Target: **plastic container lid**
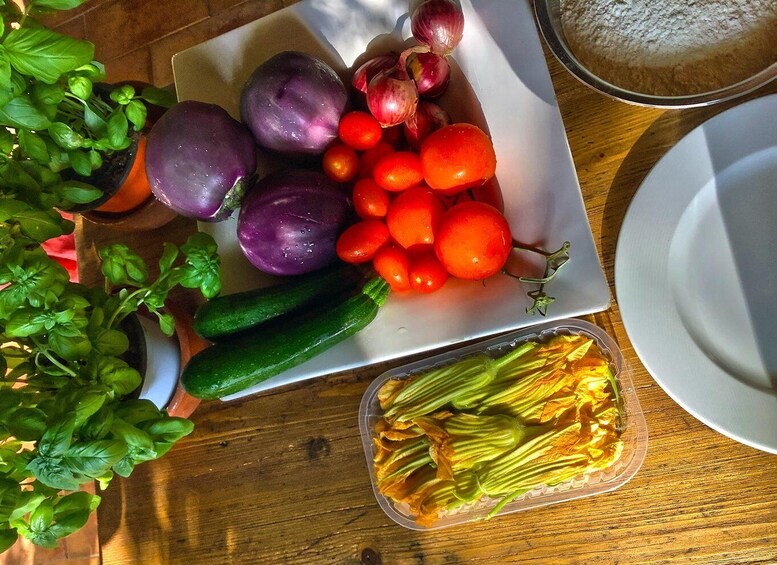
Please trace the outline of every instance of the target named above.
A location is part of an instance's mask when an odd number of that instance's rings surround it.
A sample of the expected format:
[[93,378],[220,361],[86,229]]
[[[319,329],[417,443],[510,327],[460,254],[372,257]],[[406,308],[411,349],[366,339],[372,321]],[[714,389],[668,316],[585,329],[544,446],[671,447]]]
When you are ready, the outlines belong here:
[[432,530],[484,519],[500,500],[486,497],[447,513],[429,527],[418,524],[406,505],[396,503],[379,492],[373,464],[375,450],[373,442],[375,424],[383,415],[376,395],[380,388],[388,379],[401,379],[432,368],[446,365],[481,352],[496,357],[528,341],[544,342],[556,335],[581,335],[592,338],[609,361],[619,387],[623,406],[621,439],[623,443],[623,449],[618,459],[606,468],[582,475],[554,486],[540,486],[505,505],[497,515],[521,511],[614,490],[628,482],[637,472],[643,463],[647,450],[647,426],[631,378],[631,372],[614,340],[605,332],[596,326],[583,320],[566,319],[524,329],[496,338],[392,369],[375,379],[365,392],[360,405],[359,418],[361,436],[374,493],[380,506],[390,518],[402,526],[414,530]]

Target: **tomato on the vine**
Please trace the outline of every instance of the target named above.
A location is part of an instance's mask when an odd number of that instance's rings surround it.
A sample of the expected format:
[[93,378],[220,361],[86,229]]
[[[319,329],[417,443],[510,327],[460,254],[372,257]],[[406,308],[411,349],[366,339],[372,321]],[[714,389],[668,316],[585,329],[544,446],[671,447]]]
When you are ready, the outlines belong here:
[[339,123],[338,132],[339,137],[342,142],[353,149],[362,151],[370,149],[374,147],[381,141],[383,134],[382,128],[379,123],[372,115],[367,112],[361,111],[352,111],[343,115]]
[[386,222],[391,236],[398,244],[407,249],[417,245],[430,244],[434,243],[436,231],[445,211],[442,201],[432,190],[422,185],[408,189],[400,194],[390,203],[386,217]]
[[496,165],[496,157],[491,139],[479,128],[471,124],[459,123],[444,127],[430,134],[421,145],[420,155],[424,179],[430,187],[447,194],[454,194],[468,188],[481,185],[494,176]]
[[380,248],[373,259],[373,266],[376,272],[387,281],[393,291],[405,291],[411,288],[409,273],[409,260],[407,252],[403,249],[392,245],[388,245]]
[[327,149],[323,156],[322,167],[327,176],[333,180],[339,182],[347,182],[353,179],[358,172],[359,158],[353,149],[343,144],[338,143]]
[[389,193],[382,188],[370,178],[362,178],[355,183],[352,195],[352,200],[354,209],[358,216],[364,219],[378,219],[386,216],[390,202],[390,198]]
[[448,273],[458,278],[474,280],[484,279],[498,273],[504,265],[512,249],[512,238],[508,222],[496,208],[481,202],[470,201],[455,205],[445,213],[437,231],[434,244],[436,254]]
[[349,227],[341,234],[336,243],[336,252],[338,257],[345,262],[355,264],[362,263],[372,260],[378,250],[389,241],[389,233],[385,223],[379,220],[370,219],[361,221]]
[[380,158],[375,165],[373,172],[373,178],[380,186],[389,191],[397,192],[406,190],[421,183],[423,179],[421,164],[421,160],[417,154],[409,151],[398,151],[386,155]]
[[411,288],[420,293],[431,293],[441,288],[449,278],[449,274],[437,258],[434,253],[427,252],[414,255],[410,258],[409,275]]

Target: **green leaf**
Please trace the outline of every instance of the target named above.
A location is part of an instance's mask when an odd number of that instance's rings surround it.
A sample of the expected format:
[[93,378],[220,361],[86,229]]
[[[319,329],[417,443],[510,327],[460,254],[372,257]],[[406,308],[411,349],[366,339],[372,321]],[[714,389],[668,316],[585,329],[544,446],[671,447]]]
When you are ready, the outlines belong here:
[[134,127],[136,131],[141,131],[145,125],[147,116],[147,110],[145,105],[140,100],[131,100],[126,108],[126,113],[127,117]]
[[103,387],[98,385],[81,386],[70,393],[68,400],[68,408],[70,412],[74,414],[75,424],[77,428],[79,427],[95,414],[100,411],[106,400],[108,391]]
[[91,351],[92,346],[90,341],[86,335],[70,336],[52,329],[49,335],[49,342],[53,350],[59,355],[65,359],[71,361],[84,360]]
[[199,232],[192,235],[181,248],[187,257],[184,269],[185,273],[179,283],[186,288],[199,288],[204,297],[209,299],[215,297],[221,291],[220,270],[220,259],[217,253],[217,244],[210,235]]
[[117,437],[122,439],[128,445],[128,452],[126,456],[136,463],[153,460],[157,457],[154,442],[149,434],[119,419],[115,420],[111,432]]
[[127,139],[128,131],[128,124],[127,119],[123,111],[123,109],[119,108],[109,117],[107,125],[107,132],[108,140],[114,150],[120,150]]
[[77,73],[90,79],[94,83],[105,81],[106,77],[105,68],[103,64],[97,61],[92,61],[92,62],[74,69]]
[[13,148],[15,142],[13,134],[5,127],[0,126],[0,151],[4,154],[10,154]]
[[84,526],[88,520],[90,513],[88,510],[77,510],[60,516],[55,523],[50,529],[51,533],[58,538],[61,538],[70,535]]
[[66,93],[64,88],[58,84],[35,83],[32,89],[32,99],[41,104],[48,105],[58,105],[65,99]]
[[4,88],[8,88],[10,91],[11,83],[11,69],[9,56],[4,46],[0,44],[0,85]]
[[95,478],[100,476],[109,470],[116,463],[122,459],[127,452],[127,446],[122,440],[94,440],[73,445],[64,457],[63,462],[69,469],[75,473]]
[[135,90],[133,86],[129,85],[122,85],[112,90],[109,95],[111,100],[123,106],[128,105],[135,95]]
[[38,315],[36,310],[25,308],[20,308],[9,317],[5,328],[6,335],[11,338],[28,337],[43,334],[45,331],[45,323],[46,319],[45,315]]
[[9,517],[9,521],[14,521],[35,510],[46,497],[44,494],[33,491],[23,491],[20,496],[17,502],[16,507]]
[[87,41],[79,40],[52,31],[44,27],[38,28],[23,28],[13,30],[5,37],[4,44],[7,50],[11,65],[22,74],[32,76],[45,83],[52,84],[58,80],[60,76],[90,62],[94,55],[94,45]]
[[32,102],[28,96],[22,95],[14,98],[0,109],[0,125],[4,125],[19,129],[44,130],[50,126],[50,121],[45,114],[40,111]]
[[135,400],[124,400],[116,409],[116,417],[120,418],[126,422],[135,425],[147,421],[155,420],[162,417],[162,413],[151,401],[144,399],[137,399]]
[[83,145],[84,137],[74,131],[71,127],[64,123],[60,122],[53,122],[48,128],[48,132],[52,139],[56,144],[64,149],[77,149]]
[[144,88],[140,96],[149,103],[156,106],[169,109],[177,103],[177,100],[174,94],[169,91],[151,86],[149,86]]
[[95,171],[99,169],[103,166],[103,160],[101,156],[98,152],[94,150],[90,150],[88,155],[90,160],[92,170]]
[[161,275],[169,271],[172,267],[179,253],[177,246],[168,242],[164,242],[162,255],[159,261],[160,275]]
[[96,376],[99,381],[109,387],[120,395],[125,395],[134,391],[141,384],[142,379],[138,371],[130,367],[127,363],[120,359],[115,357],[103,357],[98,361],[96,369]]
[[56,457],[64,454],[70,446],[75,428],[75,419],[74,415],[66,415],[55,422],[47,429],[41,438],[38,445],[38,450],[41,455],[48,457]]
[[68,224],[63,223],[63,218],[54,210],[29,210],[18,213],[14,219],[18,222],[26,235],[35,241],[39,242],[43,242],[58,236],[68,233]]
[[54,10],[69,10],[79,6],[87,0],[31,0],[30,5],[31,8]]
[[0,554],[12,547],[18,539],[18,535],[15,529],[4,528],[0,528]]
[[119,356],[128,350],[129,346],[129,341],[125,333],[121,331],[112,329],[106,329],[100,328],[91,338],[95,350],[104,355],[115,356]]
[[40,455],[29,462],[27,467],[40,482],[46,486],[60,490],[65,490],[74,491],[79,489],[80,485],[92,479],[74,475],[70,469],[64,467],[61,458],[50,458]]
[[79,433],[82,438],[86,440],[91,440],[102,439],[110,432],[114,419],[113,409],[107,405],[103,405],[100,410],[96,413],[79,429]]
[[187,419],[174,417],[164,417],[159,419],[142,422],[138,424],[139,428],[147,432],[155,441],[174,442],[191,433],[194,427],[193,423]]
[[113,244],[100,249],[98,253],[102,261],[101,269],[103,274],[112,285],[123,285],[127,284],[136,286],[145,282],[148,277],[148,273],[145,261],[126,246],[122,244]]
[[28,130],[20,129],[18,133],[19,144],[23,152],[28,156],[42,165],[47,165],[50,160],[50,157],[45,143],[39,135]]
[[37,531],[44,531],[50,526],[53,521],[53,506],[50,500],[46,499],[39,504],[31,514],[29,522],[30,530]]
[[0,478],[0,524],[8,521],[10,516],[15,508],[21,492],[18,483],[12,479],[4,478]]
[[68,88],[75,96],[82,100],[87,100],[92,96],[93,85],[92,81],[87,77],[75,75],[68,78]]
[[129,477],[133,470],[134,470],[135,464],[130,456],[126,456],[123,458],[113,466],[113,471],[120,476],[125,478]]
[[83,103],[84,109],[84,121],[87,127],[95,137],[101,137],[107,132],[107,122],[95,112],[91,108],[86,102]]
[[14,219],[17,214],[23,211],[32,210],[31,206],[24,202],[18,200],[6,199],[0,199],[0,222],[5,222],[10,219]]
[[77,181],[67,180],[50,188],[61,198],[71,203],[82,204],[89,203],[95,201],[103,195],[103,191],[89,184]]
[[20,407],[13,412],[6,422],[6,426],[13,437],[25,441],[36,441],[42,436],[46,429],[46,416],[40,409],[29,407]]
[[92,164],[88,154],[84,151],[80,150],[69,150],[68,154],[71,165],[77,173],[83,176],[90,176],[92,172]]
[[87,492],[80,491],[64,496],[55,503],[54,508],[54,517],[56,521],[59,516],[81,510],[89,512],[93,511],[98,507],[101,500],[100,496],[94,495]]

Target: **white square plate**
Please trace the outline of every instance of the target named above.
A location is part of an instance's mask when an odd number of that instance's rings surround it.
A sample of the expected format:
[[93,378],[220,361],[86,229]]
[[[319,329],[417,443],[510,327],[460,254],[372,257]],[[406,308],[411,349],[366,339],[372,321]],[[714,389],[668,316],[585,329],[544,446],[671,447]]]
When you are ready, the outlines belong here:
[[[545,319],[526,314],[528,287],[502,274],[483,282],[450,280],[442,290],[430,295],[392,295],[373,323],[359,334],[306,363],[233,396],[229,400],[285,384],[421,352],[546,321],[582,315],[608,308],[611,295],[596,251],[563,126],[529,4],[526,0],[461,0],[465,18],[464,38],[454,53],[454,74],[444,106],[459,120],[470,119],[487,129],[493,140],[498,160],[497,175],[505,202],[505,212],[515,239],[551,250],[571,241],[571,261],[547,289],[556,298]],[[408,0],[310,0],[301,2],[175,55],[173,65],[178,100],[192,99],[218,104],[239,119],[239,96],[243,84],[257,66],[281,50],[300,50],[321,57],[344,76],[363,51],[409,37]],[[222,258],[224,293],[235,292],[267,284],[270,279],[253,268],[243,257],[235,236],[236,219],[216,224],[200,224],[200,229],[216,237]]]

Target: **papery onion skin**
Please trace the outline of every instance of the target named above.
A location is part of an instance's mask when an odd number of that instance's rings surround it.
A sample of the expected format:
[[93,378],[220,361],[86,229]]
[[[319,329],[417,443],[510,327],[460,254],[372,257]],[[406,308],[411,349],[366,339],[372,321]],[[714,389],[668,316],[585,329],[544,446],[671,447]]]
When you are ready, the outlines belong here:
[[432,98],[443,94],[447,88],[450,80],[450,66],[446,58],[431,52],[411,53],[407,59],[407,72],[412,77],[416,84],[419,95]]
[[432,52],[442,56],[448,56],[462,39],[464,27],[464,17],[460,7],[450,0],[427,0],[415,9],[411,17],[411,32],[418,41],[430,47]]
[[172,107],[155,123],[148,137],[145,161],[146,173],[155,197],[180,215],[198,220],[213,222],[225,219],[237,208],[257,165],[255,143],[248,129],[219,106],[196,101],[183,101]]
[[372,114],[384,128],[390,127],[401,124],[415,113],[418,100],[418,92],[415,84],[405,71],[397,66],[393,68],[378,74],[370,81],[367,92],[367,105]]
[[354,73],[352,80],[352,86],[358,91],[366,94],[369,83],[378,73],[393,68],[396,64],[398,60],[397,56],[393,54],[387,54],[378,56],[362,64]]
[[237,238],[244,255],[254,266],[267,273],[284,276],[302,274],[314,271],[333,263],[337,259],[335,248],[337,238],[352,219],[352,210],[349,198],[332,182],[323,173],[299,169],[278,170],[264,178],[245,197],[237,223]]
[[415,115],[405,121],[403,125],[404,135],[407,142],[413,149],[418,150],[423,142],[429,134],[451,123],[451,119],[448,113],[440,106],[432,102],[423,100],[418,103]]
[[339,121],[344,111],[348,98],[347,92],[341,80],[331,67],[319,59],[301,52],[285,51],[273,57],[255,69],[241,93],[241,118],[251,130],[259,147],[293,157],[321,154],[337,136]]

